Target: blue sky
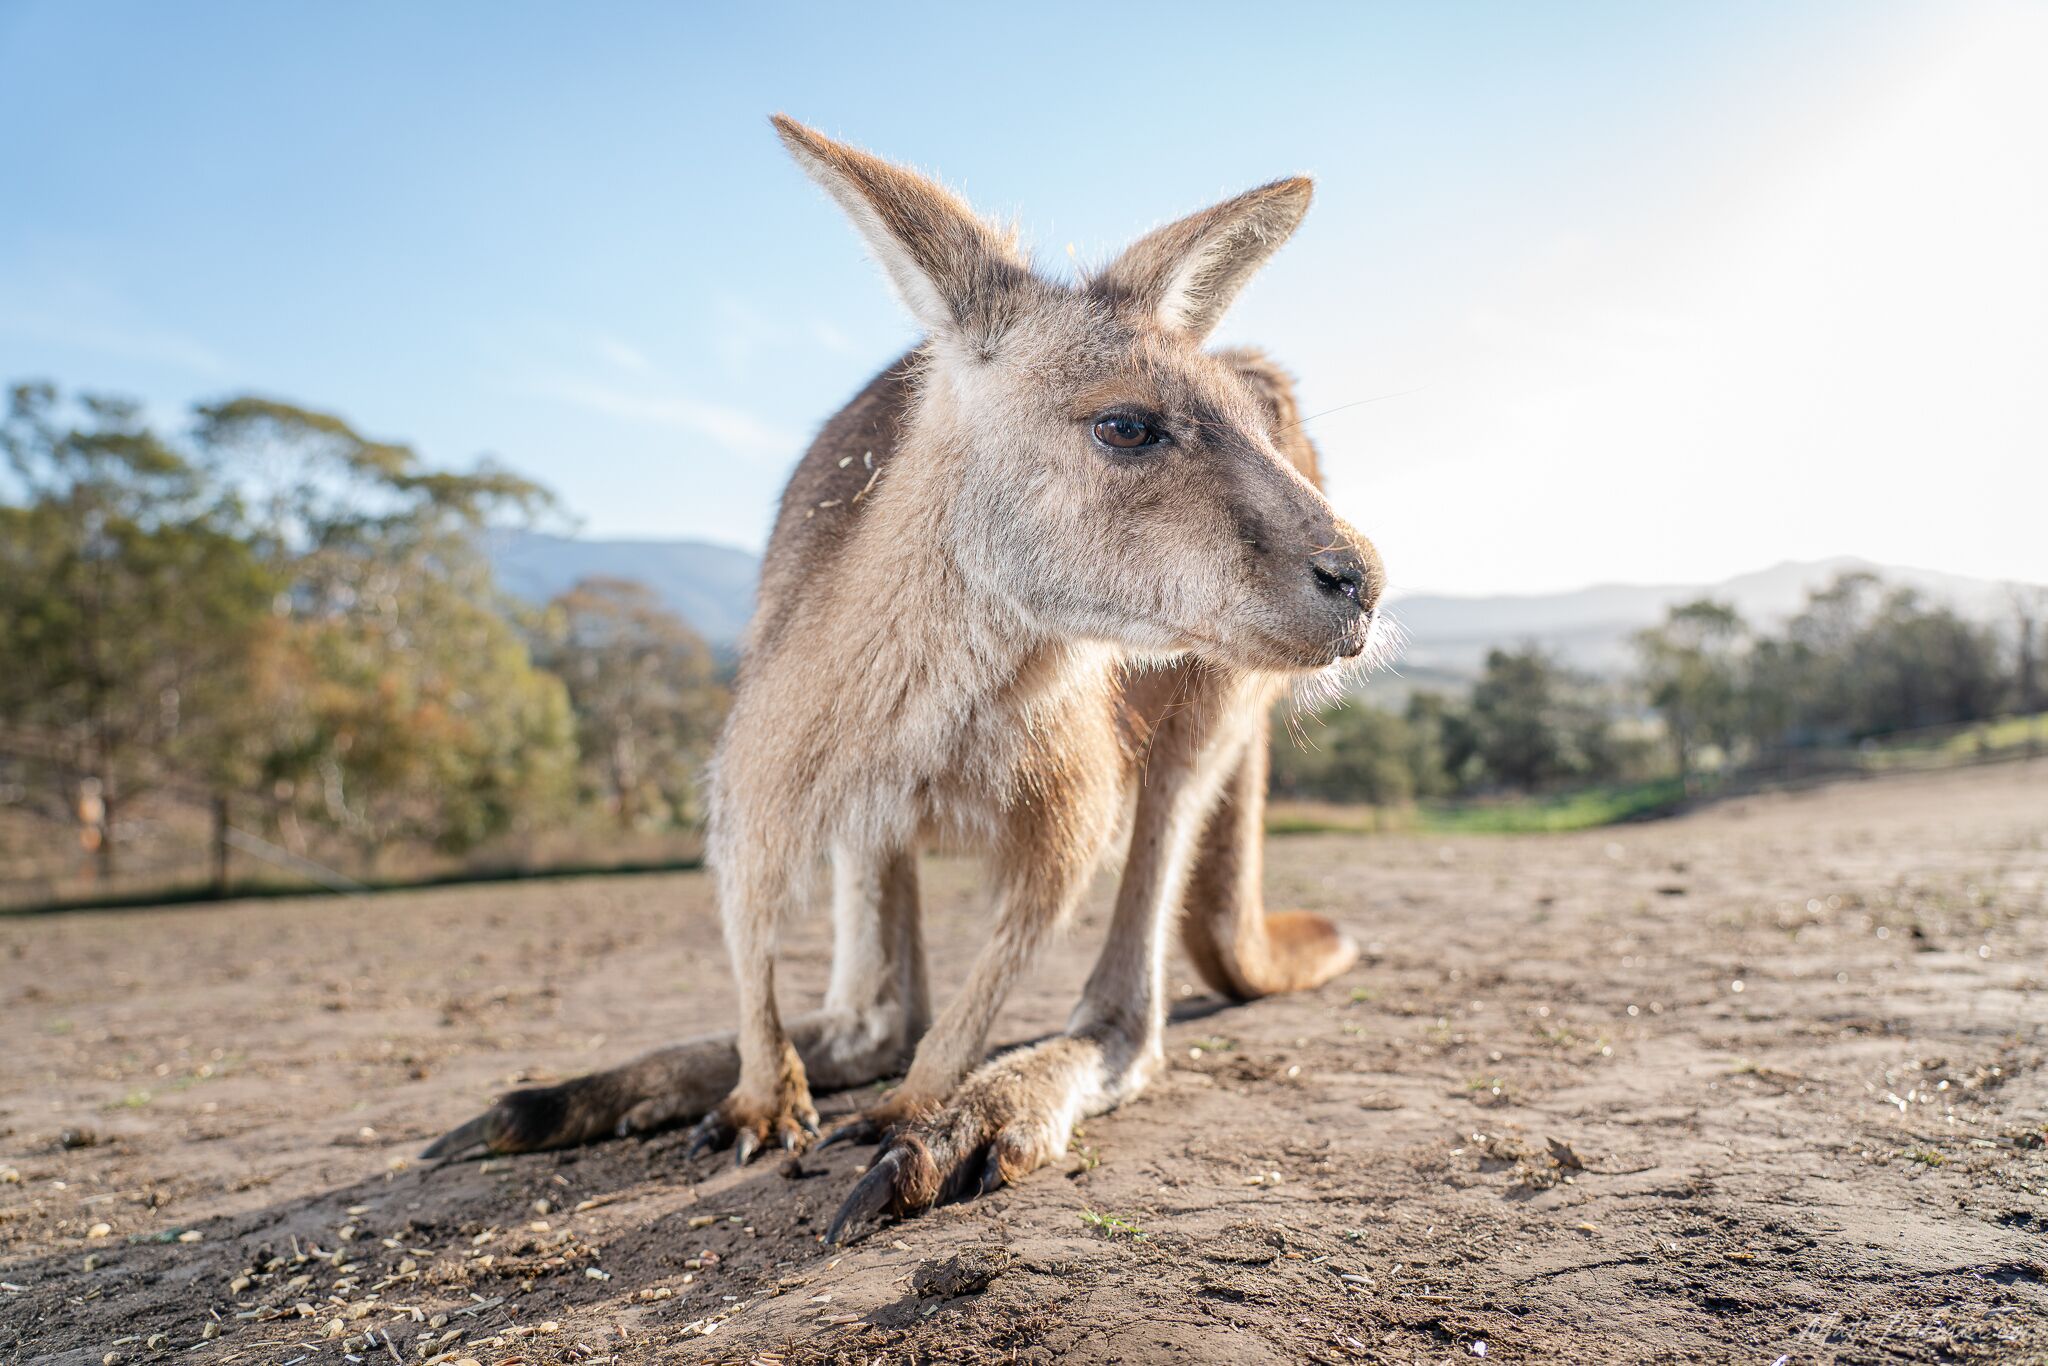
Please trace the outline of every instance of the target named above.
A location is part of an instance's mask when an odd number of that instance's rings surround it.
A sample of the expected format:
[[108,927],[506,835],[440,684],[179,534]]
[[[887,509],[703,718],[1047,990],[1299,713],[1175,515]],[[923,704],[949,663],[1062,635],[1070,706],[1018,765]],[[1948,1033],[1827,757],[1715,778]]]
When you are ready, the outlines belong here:
[[783,478],[817,424],[914,336],[846,225],[782,155],[764,120],[775,109],[942,176],[988,213],[1018,219],[1048,270],[1099,259],[1155,223],[1282,173],[1315,174],[1319,195],[1305,227],[1228,320],[1221,339],[1266,344],[1301,376],[1315,421],[1339,504],[1386,550],[1397,586],[1464,591],[1544,590],[1596,580],[1714,578],[1784,558],[1850,553],[1965,572],[2048,579],[2048,430],[2039,378],[2048,364],[2046,23],[2038,6],[1945,4],[1034,6],[357,5],[0,3],[0,374],[138,394],[171,417],[194,399],[253,389],[326,407],[450,464],[488,452],[552,485],[594,535],[696,536],[758,547]]

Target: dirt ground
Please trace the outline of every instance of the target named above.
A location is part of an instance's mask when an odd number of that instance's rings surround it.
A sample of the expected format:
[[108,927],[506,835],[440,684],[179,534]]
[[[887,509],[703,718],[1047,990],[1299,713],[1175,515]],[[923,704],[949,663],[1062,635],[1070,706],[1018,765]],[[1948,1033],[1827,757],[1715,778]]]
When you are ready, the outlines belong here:
[[[1017,1187],[827,1250],[821,1230],[870,1149],[733,1170],[724,1158],[685,1161],[678,1136],[429,1169],[412,1156],[515,1080],[565,1076],[720,1023],[729,992],[708,886],[699,874],[624,877],[0,921],[0,1359],[61,1362],[1054,1361],[1864,1362],[2048,1360],[2048,761],[1746,799],[1673,821],[1561,837],[1288,837],[1270,847],[1270,904],[1328,911],[1369,947],[1359,966],[1321,992],[1227,1009],[1187,986],[1169,1034],[1172,1069],[1138,1101],[1089,1123],[1069,1158]],[[1104,925],[1100,888],[1082,922],[1019,993],[1000,1029],[1013,1042],[1060,1026]],[[974,868],[942,861],[925,878],[937,983],[956,981],[980,939]],[[798,929],[783,987],[791,999],[822,988],[828,940],[820,917]],[[855,1098],[821,1098],[828,1122]]]

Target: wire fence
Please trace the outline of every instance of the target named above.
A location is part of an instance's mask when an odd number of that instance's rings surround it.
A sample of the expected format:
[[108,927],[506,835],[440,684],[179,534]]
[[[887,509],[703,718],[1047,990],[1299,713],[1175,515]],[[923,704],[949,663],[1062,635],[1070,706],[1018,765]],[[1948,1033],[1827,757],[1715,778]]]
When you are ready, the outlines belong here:
[[[113,821],[97,828],[63,805],[0,772],[0,912],[300,893],[358,895],[384,888],[428,883],[690,867],[701,854],[701,834],[690,828],[623,830],[597,812],[571,813],[543,828],[518,831],[457,855],[414,844],[376,850],[319,827],[277,828],[268,805],[164,788],[122,802]],[[111,872],[100,855],[103,841],[114,846]]]

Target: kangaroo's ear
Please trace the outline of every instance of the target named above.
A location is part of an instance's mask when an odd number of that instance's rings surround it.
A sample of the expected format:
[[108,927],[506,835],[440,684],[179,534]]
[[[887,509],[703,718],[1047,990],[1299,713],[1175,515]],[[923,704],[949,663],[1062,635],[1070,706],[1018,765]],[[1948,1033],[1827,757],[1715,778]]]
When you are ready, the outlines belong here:
[[771,120],[785,146],[808,175],[825,189],[850,217],[908,310],[929,333],[960,333],[984,342],[1003,312],[1004,296],[1029,273],[1018,257],[1013,236],[982,222],[960,199],[930,179],[833,140],[785,116],[776,114]]
[[1151,232],[1131,245],[1093,281],[1093,288],[1152,312],[1164,326],[1183,329],[1201,338],[1211,332],[1247,281],[1294,232],[1310,204],[1313,182],[1302,176],[1265,185]]

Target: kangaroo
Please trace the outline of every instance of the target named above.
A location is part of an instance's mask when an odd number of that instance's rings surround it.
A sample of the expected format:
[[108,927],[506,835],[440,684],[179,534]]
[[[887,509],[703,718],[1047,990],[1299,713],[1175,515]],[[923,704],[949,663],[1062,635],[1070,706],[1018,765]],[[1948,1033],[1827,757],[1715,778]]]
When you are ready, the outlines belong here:
[[[1014,1182],[1064,1152],[1076,1122],[1135,1096],[1163,1062],[1165,936],[1178,916],[1186,952],[1207,985],[1236,1000],[1321,985],[1356,960],[1352,941],[1319,915],[1264,912],[1259,883],[1269,706],[1293,679],[1360,660],[1372,644],[1384,575],[1375,549],[1329,507],[1287,377],[1257,352],[1202,349],[1228,304],[1297,227],[1312,196],[1307,178],[1280,179],[1154,231],[1075,285],[1035,275],[1015,244],[938,184],[778,116],[774,126],[795,160],[846,211],[925,337],[826,424],[784,491],[711,780],[708,850],[738,989],[738,1029],[659,1050],[617,1069],[508,1095],[428,1148],[428,1158],[559,1146],[698,1120],[689,1149],[804,1150],[821,1136],[811,1088],[851,1088],[908,1068],[899,1084],[824,1140],[883,1143],[827,1232],[838,1243],[873,1219]],[[1128,845],[1106,944],[1063,1034],[985,1062],[991,1025],[1010,988],[1127,830]],[[966,981],[933,1020],[918,911],[917,854],[935,845],[985,855],[994,885],[993,924]],[[773,986],[778,929],[829,859],[835,950],[824,1007],[784,1023]]]

